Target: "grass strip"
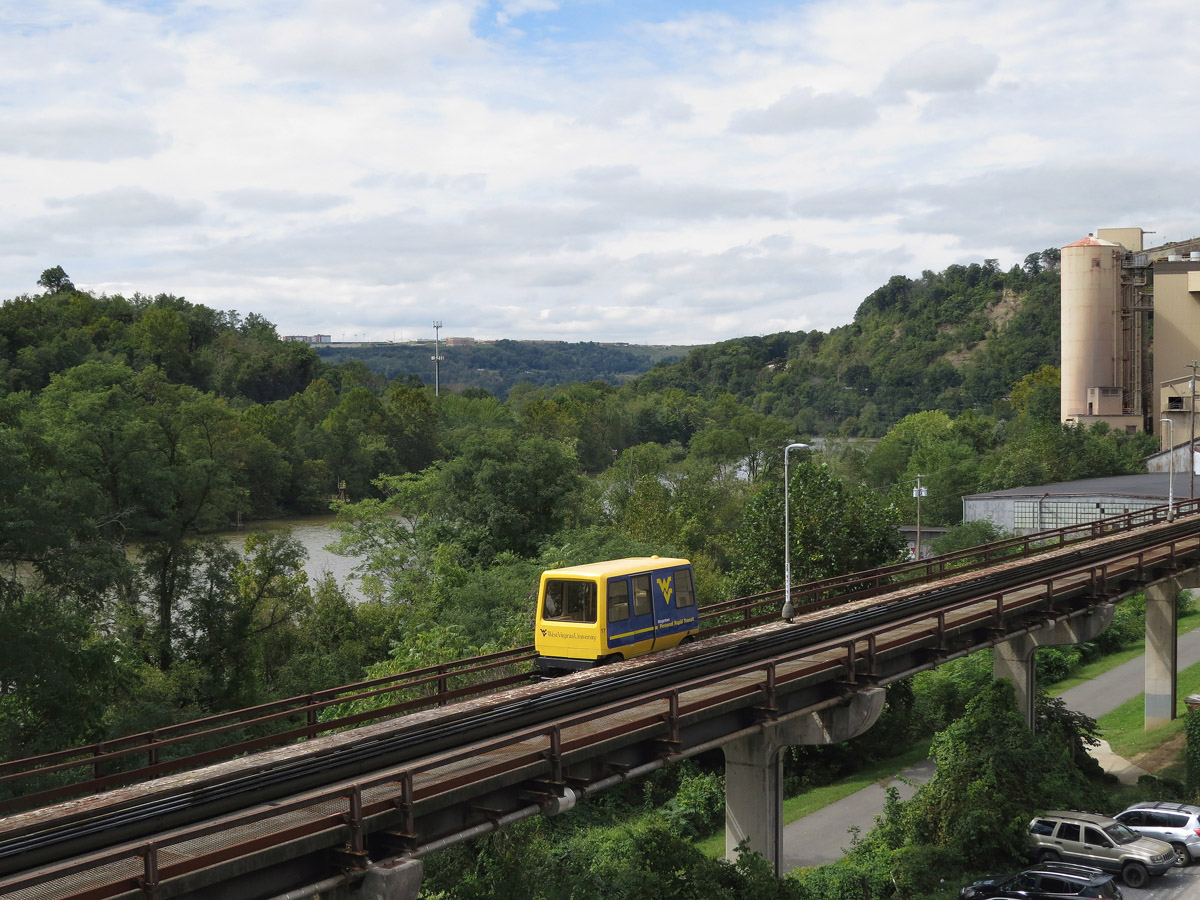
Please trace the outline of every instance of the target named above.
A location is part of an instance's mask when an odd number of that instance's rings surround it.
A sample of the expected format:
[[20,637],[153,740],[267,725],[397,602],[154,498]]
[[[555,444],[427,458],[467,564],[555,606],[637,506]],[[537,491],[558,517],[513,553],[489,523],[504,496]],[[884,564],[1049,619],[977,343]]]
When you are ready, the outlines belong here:
[[[785,824],[795,821],[876,783],[894,777],[903,770],[928,759],[931,741],[926,740],[912,746],[902,754],[875,763],[833,784],[813,788],[785,800],[783,806],[783,820]],[[721,858],[725,851],[725,831],[721,831],[699,842],[695,845],[711,858]]]
[[[1075,687],[1122,664],[1143,655],[1145,651],[1143,644],[1136,644],[1128,648],[1105,656],[1081,667],[1076,673],[1050,686],[1047,692],[1052,696],[1056,696],[1071,688]],[[1177,624],[1177,634],[1181,635],[1200,627],[1200,614],[1190,613],[1185,617],[1181,617]]]
[[1128,759],[1153,749],[1164,742],[1181,734],[1187,709],[1183,699],[1191,693],[1200,693],[1200,662],[1178,673],[1177,689],[1176,719],[1148,732],[1144,730],[1145,702],[1144,693],[1132,698],[1097,720],[1103,738],[1107,740],[1116,754]]

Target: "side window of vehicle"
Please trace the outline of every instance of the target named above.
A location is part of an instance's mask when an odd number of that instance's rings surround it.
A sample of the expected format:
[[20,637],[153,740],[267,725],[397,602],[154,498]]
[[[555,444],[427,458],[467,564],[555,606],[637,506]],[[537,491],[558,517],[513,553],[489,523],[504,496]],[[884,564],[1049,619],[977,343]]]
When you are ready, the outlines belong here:
[[652,613],[651,582],[650,574],[636,576],[632,577],[633,599],[633,609],[634,615],[646,615]]
[[1057,836],[1060,840],[1067,840],[1077,842],[1080,840],[1080,825],[1064,822],[1059,824]]
[[1161,819],[1161,826],[1169,828],[1181,828],[1186,826],[1187,820],[1185,816],[1171,813],[1159,813],[1157,817]]
[[1038,881],[1038,877],[1031,873],[1025,872],[1017,875],[1006,888],[1007,889],[1022,891],[1028,891],[1036,889]]
[[1042,874],[1039,878],[1038,890],[1044,893],[1050,893],[1061,894],[1074,893],[1072,886],[1062,879]]
[[1100,830],[1092,827],[1087,827],[1085,830],[1084,842],[1090,845],[1102,847],[1111,847],[1112,843],[1103,834]]
[[626,621],[629,617],[630,606],[629,601],[629,581],[623,578],[609,580],[607,589],[608,615],[608,622]]
[[676,606],[681,609],[693,606],[695,601],[691,570],[687,568],[682,568],[674,570],[675,592],[675,598]]
[[1146,814],[1139,811],[1132,811],[1120,817],[1121,822],[1129,826],[1141,826],[1147,823]]
[[1031,827],[1031,831],[1033,834],[1049,836],[1054,832],[1054,823],[1047,820],[1036,820]]

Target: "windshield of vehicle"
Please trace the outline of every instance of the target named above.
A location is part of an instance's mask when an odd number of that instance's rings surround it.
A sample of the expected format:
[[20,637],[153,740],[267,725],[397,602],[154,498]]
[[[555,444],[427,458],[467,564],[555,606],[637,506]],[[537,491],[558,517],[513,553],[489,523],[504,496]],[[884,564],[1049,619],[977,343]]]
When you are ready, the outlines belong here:
[[1127,826],[1119,822],[1116,822],[1103,828],[1103,830],[1116,844],[1128,844],[1138,840],[1140,836],[1134,832]]
[[546,582],[543,617],[548,620],[566,621],[584,623],[596,623],[596,588],[594,583],[590,582],[551,579]]

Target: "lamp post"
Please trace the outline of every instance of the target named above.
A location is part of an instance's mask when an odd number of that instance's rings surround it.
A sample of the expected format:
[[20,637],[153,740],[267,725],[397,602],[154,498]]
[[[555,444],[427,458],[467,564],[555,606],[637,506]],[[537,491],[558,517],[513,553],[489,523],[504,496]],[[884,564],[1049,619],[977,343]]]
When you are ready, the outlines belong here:
[[1195,448],[1196,434],[1196,386],[1197,368],[1200,367],[1200,362],[1194,360],[1189,366],[1192,371],[1190,386],[1191,401],[1189,409],[1190,433],[1188,458],[1190,477],[1189,499],[1194,500],[1195,494],[1196,452]]
[[784,487],[785,499],[784,522],[785,578],[785,599],[781,614],[783,619],[790,623],[794,615],[794,608],[791,595],[790,538],[789,503],[790,485],[788,463],[788,454],[795,449],[810,449],[810,444],[795,442],[784,446]]
[[1169,488],[1168,511],[1167,517],[1168,521],[1173,521],[1174,515],[1173,482],[1175,469],[1174,458],[1173,420],[1169,418],[1161,418],[1159,422],[1168,426],[1169,472]]

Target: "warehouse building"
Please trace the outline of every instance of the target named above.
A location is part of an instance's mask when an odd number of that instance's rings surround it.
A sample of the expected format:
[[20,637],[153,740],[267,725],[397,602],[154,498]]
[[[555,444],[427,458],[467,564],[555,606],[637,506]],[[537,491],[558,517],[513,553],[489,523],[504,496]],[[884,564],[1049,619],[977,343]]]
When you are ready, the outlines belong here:
[[964,496],[963,501],[963,521],[989,520],[1004,531],[1023,534],[1088,523],[1099,519],[1167,504],[1171,498],[1176,502],[1188,500],[1193,481],[1190,472],[1178,471],[1095,478],[1061,483],[1032,486]]

